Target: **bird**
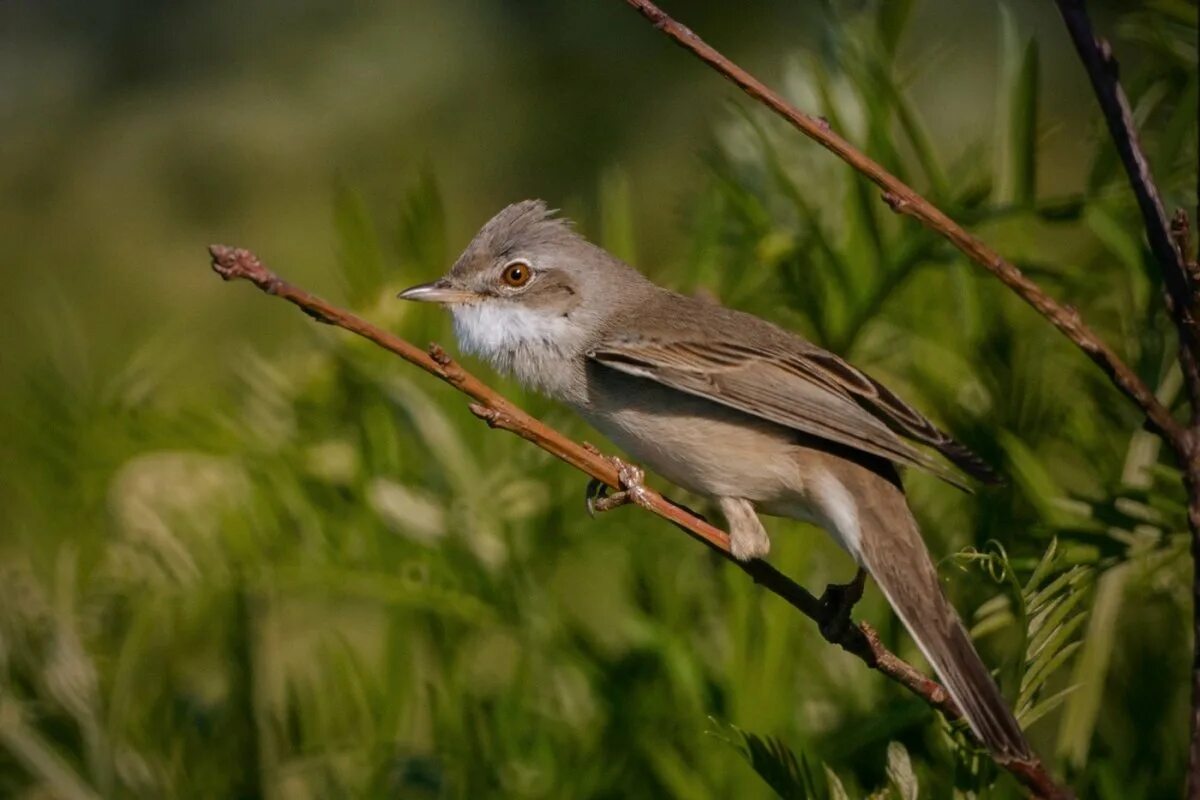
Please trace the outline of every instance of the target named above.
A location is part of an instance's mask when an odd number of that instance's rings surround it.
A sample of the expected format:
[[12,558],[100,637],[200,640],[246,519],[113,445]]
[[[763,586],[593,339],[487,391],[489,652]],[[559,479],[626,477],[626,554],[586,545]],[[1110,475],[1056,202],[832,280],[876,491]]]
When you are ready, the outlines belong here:
[[[864,569],[871,576],[983,744],[1000,760],[1031,760],[1033,754],[1018,723],[940,585],[935,568],[907,502],[898,467],[923,469],[961,488],[967,485],[961,474],[992,483],[998,476],[986,463],[886,387],[839,356],[757,316],[668,290],[578,233],[572,223],[537,199],[508,205],[483,225],[444,277],[401,291],[401,299],[437,303],[450,311],[458,346],[529,388],[568,405],[633,459],[685,490],[713,501],[728,525],[731,555],[742,561],[767,557],[771,544],[759,514],[808,521],[824,529],[859,565],[859,592]],[[642,477],[635,469],[621,470],[623,487],[637,492]]]

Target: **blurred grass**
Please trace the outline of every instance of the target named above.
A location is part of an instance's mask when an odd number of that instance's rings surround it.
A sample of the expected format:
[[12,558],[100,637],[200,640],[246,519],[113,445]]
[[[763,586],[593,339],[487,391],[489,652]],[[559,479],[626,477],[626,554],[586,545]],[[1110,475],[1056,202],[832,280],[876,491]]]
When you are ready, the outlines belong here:
[[[417,122],[365,123],[416,95],[378,96],[347,119],[292,122],[354,78],[355,54],[388,51],[378,17],[321,17],[317,3],[287,41],[315,41],[326,26],[344,48],[297,81],[310,95],[260,130],[259,149],[279,184],[240,185],[238,148],[195,151],[182,131],[217,107],[272,116],[262,86],[243,95],[145,95],[125,109],[99,88],[93,115],[125,114],[152,129],[168,107],[177,144],[109,132],[90,153],[64,137],[42,145],[72,154],[54,169],[4,163],[10,187],[68,173],[79,183],[6,198],[3,215],[21,227],[13,258],[106,267],[75,281],[61,264],[14,276],[23,317],[5,337],[13,366],[0,417],[0,795],[18,797],[872,797],[1017,796],[1016,787],[924,706],[821,640],[806,622],[647,514],[621,511],[592,522],[582,511],[583,479],[534,449],[480,426],[457,395],[378,351],[205,274],[200,247],[212,231],[250,234],[273,265],[418,342],[452,340],[444,317],[392,301],[395,289],[439,275],[477,222],[518,191],[560,196],[587,233],[666,283],[764,315],[848,356],[939,419],[1012,477],[1009,487],[966,497],[915,474],[907,485],[950,590],[1042,752],[1085,798],[1177,797],[1186,759],[1189,575],[1180,484],[1128,406],[1054,331],[940,241],[891,214],[870,188],[784,126],[741,102],[699,123],[709,132],[674,142],[659,125],[697,92],[688,82],[674,101],[642,86],[624,124],[647,140],[621,149],[576,113],[541,154],[552,106],[534,103],[534,78],[507,62],[516,78],[473,94],[474,67],[418,43],[453,40],[455,13],[409,20],[415,51],[366,69],[407,76],[406,90],[512,114],[473,120],[417,167],[368,169],[359,151],[383,148],[389,131]],[[1159,283],[1120,172],[1077,74],[1065,99],[1057,30],[1025,6],[962,22],[986,34],[963,60],[923,22],[945,8],[932,2],[805,5],[805,45],[783,63],[781,85],[1083,312],[1169,402],[1180,402]],[[1120,16],[1116,48],[1136,48],[1125,74],[1168,205],[1195,207],[1196,57],[1193,18],[1168,4]],[[850,561],[814,529],[774,520],[775,563],[812,589],[850,575]],[[560,42],[555,67],[587,59],[586,28],[540,29],[535,12],[491,9],[485,19],[523,36],[497,37],[470,10],[472,44]],[[119,198],[147,181],[148,158],[170,158],[170,190],[154,189],[137,224],[120,225]],[[718,42],[725,37],[775,43],[706,5],[686,20]],[[859,610],[906,659],[920,657],[873,589]],[[570,435],[602,441],[562,409],[497,379],[508,394]],[[309,52],[246,55],[263,69],[280,82]],[[946,83],[947,63],[997,64],[996,79]],[[564,169],[576,141],[606,143]],[[208,211],[155,204],[175,191]],[[222,13],[190,9],[207,25],[237,26]],[[111,181],[112,199],[87,182],[92,169]],[[509,165],[488,150],[504,140],[518,157]],[[513,176],[545,157],[546,177]],[[672,164],[646,168],[669,145]]]

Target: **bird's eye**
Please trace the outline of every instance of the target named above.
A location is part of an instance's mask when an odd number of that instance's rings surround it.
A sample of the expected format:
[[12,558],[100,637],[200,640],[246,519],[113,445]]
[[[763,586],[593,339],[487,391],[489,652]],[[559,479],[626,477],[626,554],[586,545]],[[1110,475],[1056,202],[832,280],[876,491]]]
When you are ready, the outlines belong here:
[[504,283],[511,287],[520,287],[526,284],[529,280],[531,276],[531,269],[527,263],[520,261],[515,261],[505,266],[502,276]]

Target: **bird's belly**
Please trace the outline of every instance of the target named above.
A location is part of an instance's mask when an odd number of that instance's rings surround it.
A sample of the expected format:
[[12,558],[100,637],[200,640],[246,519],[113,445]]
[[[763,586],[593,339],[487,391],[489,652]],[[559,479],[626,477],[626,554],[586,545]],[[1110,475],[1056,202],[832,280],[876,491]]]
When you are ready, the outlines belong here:
[[801,490],[795,457],[798,449],[793,434],[786,429],[678,392],[662,393],[666,397],[622,399],[595,403],[581,412],[589,422],[634,459],[684,489],[706,496],[738,497],[765,504],[787,503]]

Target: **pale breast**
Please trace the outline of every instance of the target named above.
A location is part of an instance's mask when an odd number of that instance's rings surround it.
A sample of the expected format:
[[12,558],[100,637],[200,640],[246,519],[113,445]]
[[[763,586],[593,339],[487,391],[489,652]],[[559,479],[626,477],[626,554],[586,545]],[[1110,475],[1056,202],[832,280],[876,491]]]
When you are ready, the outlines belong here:
[[793,431],[726,408],[712,402],[654,384],[642,379],[610,372],[601,367],[589,371],[589,402],[578,410],[593,425],[638,462],[685,489],[706,496],[740,497],[768,505],[794,496],[801,490],[795,458],[798,450]]

